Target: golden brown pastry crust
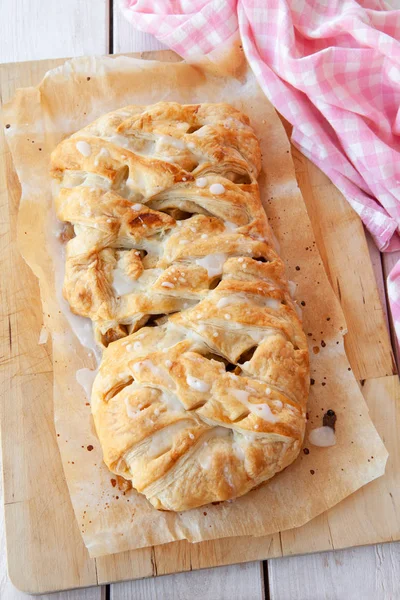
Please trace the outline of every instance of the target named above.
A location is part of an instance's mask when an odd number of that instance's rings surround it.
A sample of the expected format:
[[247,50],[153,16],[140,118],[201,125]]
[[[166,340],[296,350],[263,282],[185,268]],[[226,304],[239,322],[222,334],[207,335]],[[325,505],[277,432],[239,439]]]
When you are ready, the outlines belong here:
[[156,508],[179,511],[243,495],[290,464],[298,455],[304,435],[309,373],[306,339],[289,292],[282,261],[274,250],[273,236],[260,202],[257,180],[261,165],[259,145],[247,117],[227,104],[182,105],[162,102],[148,107],[130,106],[106,115],[60,144],[52,154],[52,173],[61,185],[56,201],[58,219],[73,225],[75,236],[67,242],[64,294],[74,312],[92,320],[97,341],[106,348],[92,391],[92,411],[107,467],[131,482]]

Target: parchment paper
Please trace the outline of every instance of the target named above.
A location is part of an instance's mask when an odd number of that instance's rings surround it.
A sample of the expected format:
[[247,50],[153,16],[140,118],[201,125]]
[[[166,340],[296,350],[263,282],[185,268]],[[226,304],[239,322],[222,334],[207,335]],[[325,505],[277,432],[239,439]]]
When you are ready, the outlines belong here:
[[[5,108],[6,133],[22,188],[19,219],[19,245],[23,255],[39,279],[46,325],[52,334],[54,363],[54,410],[56,431],[66,478],[76,516],[86,545],[92,557],[183,539],[193,542],[224,537],[246,535],[259,536],[299,526],[331,507],[368,482],[384,473],[387,453],[369,417],[368,410],[345,355],[343,341],[346,326],[340,306],[329,284],[317,249],[304,203],[296,183],[289,143],[279,118],[242,62],[237,57],[225,64],[236,66],[234,78],[223,74],[215,64],[160,63],[124,57],[74,59],[49,72],[38,87],[20,90]],[[58,142],[105,113],[128,104],[150,104],[161,100],[171,100],[186,103],[226,101],[248,114],[262,146],[263,168],[259,182],[264,205],[280,246],[280,252],[287,265],[288,277],[297,283],[297,297],[303,308],[304,327],[309,339],[312,378],[308,430],[322,425],[322,416],[328,408],[337,412],[337,445],[327,448],[317,448],[304,441],[309,453],[302,452],[296,462],[265,485],[237,500],[177,514],[157,511],[140,495],[132,490],[124,492],[102,462],[101,449],[92,424],[89,401],[76,379],[76,372],[83,367],[95,367],[93,353],[82,347],[72,330],[60,304],[60,294],[55,285],[54,266],[62,258],[55,242],[49,162],[50,153]]]

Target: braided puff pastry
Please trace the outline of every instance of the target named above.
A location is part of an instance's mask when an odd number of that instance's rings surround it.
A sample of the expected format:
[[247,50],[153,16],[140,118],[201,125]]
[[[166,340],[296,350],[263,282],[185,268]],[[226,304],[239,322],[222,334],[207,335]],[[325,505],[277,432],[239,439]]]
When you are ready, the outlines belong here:
[[305,411],[309,381],[307,343],[285,280],[283,263],[274,250],[273,236],[260,202],[257,179],[261,166],[259,145],[247,117],[227,104],[180,105],[175,103],[160,103],[149,107],[130,106],[107,115],[62,142],[52,154],[53,176],[61,182],[56,202],[58,218],[66,223],[66,269],[64,292],[73,312],[92,319],[97,342],[106,348],[92,391],[92,410],[105,461],[110,470],[126,479],[158,509],[180,511],[243,495],[289,465],[299,453],[305,429]]

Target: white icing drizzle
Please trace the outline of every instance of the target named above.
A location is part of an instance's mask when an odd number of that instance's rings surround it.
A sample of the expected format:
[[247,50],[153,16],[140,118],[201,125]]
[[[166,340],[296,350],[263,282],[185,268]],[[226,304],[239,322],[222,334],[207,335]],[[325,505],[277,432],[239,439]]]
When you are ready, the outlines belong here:
[[110,155],[109,151],[105,148],[101,148],[101,149],[97,155],[95,160],[94,162],[95,166],[97,166],[99,165],[99,161],[101,157],[109,157]]
[[210,469],[212,462],[212,456],[211,452],[207,451],[204,452],[198,456],[198,461],[200,465],[201,468],[206,471]]
[[169,391],[163,390],[162,393],[161,397],[161,401],[169,408],[167,409],[177,412],[184,412],[185,409],[175,394],[175,393]]
[[249,328],[242,332],[246,334],[251,338],[251,339],[257,343],[259,343],[263,341],[267,335],[269,331],[270,330],[258,330]]
[[234,441],[232,445],[232,450],[239,460],[244,460],[245,458],[245,453],[243,449],[237,442],[238,441]]
[[266,421],[274,423],[278,420],[276,416],[272,413],[271,409],[268,404],[254,404],[248,401],[250,393],[244,390],[240,390],[232,388],[229,388],[228,391],[231,394],[240,402],[246,406],[250,411],[252,413],[258,416],[262,419]]
[[245,295],[237,294],[231,294],[231,295],[220,298],[216,304],[217,308],[223,308],[229,305],[249,302],[249,300]]
[[136,416],[140,411],[140,409],[138,408],[132,408],[129,397],[125,396],[124,400],[125,402],[127,416],[131,419],[134,419]]
[[278,400],[274,400],[271,402],[277,409],[281,410],[283,407],[283,405],[282,401]]
[[85,141],[79,141],[76,143],[76,147],[80,154],[86,157],[89,157],[91,154],[91,146]]
[[296,292],[297,286],[298,285],[294,282],[290,280],[288,280],[288,284],[289,292],[291,297],[294,298]]
[[267,297],[268,298],[264,298],[265,306],[274,310],[278,310],[281,306],[281,301],[273,298]]
[[246,390],[250,393],[252,394],[256,394],[257,392],[257,390],[256,390],[250,386],[246,386]]
[[113,287],[117,295],[122,295],[148,289],[153,285],[156,280],[162,273],[162,269],[146,269],[137,280],[133,280],[128,277],[120,266],[119,262],[113,272]]
[[150,441],[147,451],[147,455],[152,458],[156,458],[164,454],[172,448],[175,436],[181,431],[188,428],[188,422],[184,419],[183,421],[179,421],[156,432],[152,435]]
[[206,471],[210,469],[212,463],[213,457],[210,447],[214,441],[218,438],[227,438],[231,436],[231,429],[226,427],[219,427],[221,426],[213,428],[209,433],[206,441],[204,441],[197,458],[201,468]]
[[294,303],[294,307],[297,315],[300,321],[301,319],[302,321],[302,309],[295,301]]
[[118,146],[121,146],[127,148],[129,145],[129,140],[123,136],[118,134],[115,134],[109,137],[105,137],[103,138]]
[[201,177],[197,179],[196,180],[196,186],[200,188],[203,188],[207,186],[208,180],[206,177]]
[[[225,229],[226,231],[233,232],[237,230],[239,226],[234,223],[229,221],[225,221],[224,223]],[[211,191],[211,188],[210,189]]]
[[224,193],[226,191],[224,186],[222,184],[218,183],[215,183],[211,185],[209,189],[210,193],[216,195],[220,195]]
[[91,370],[87,368],[83,368],[76,372],[76,379],[79,384],[85,392],[87,398],[90,402],[91,396],[92,388],[94,380],[99,370]]
[[169,288],[173,289],[175,287],[173,283],[169,282],[162,282],[161,285],[162,287]]
[[227,255],[223,253],[218,253],[214,254],[210,254],[206,256],[195,261],[197,265],[204,267],[207,271],[209,277],[213,277],[222,273],[223,266],[227,258]]
[[225,480],[229,486],[229,487],[233,489],[235,487],[233,483],[232,475],[232,471],[230,469],[230,465],[225,465],[224,468],[224,474]]
[[205,126],[202,127],[194,132],[193,135],[199,137],[203,137],[207,135],[207,130]]
[[238,304],[255,303],[259,306],[264,306],[274,310],[278,310],[281,306],[281,301],[273,298],[265,297],[253,297],[252,299],[246,294],[236,293],[238,294],[233,294],[220,298],[217,303],[217,308],[222,308],[229,305]]
[[170,377],[169,373],[164,370],[156,365],[149,359],[146,359],[139,361],[133,365],[133,369],[135,373],[140,374],[141,377],[143,377],[142,371],[145,367],[150,371],[151,375],[158,379],[158,385],[171,390],[177,387],[176,386],[174,380]]
[[183,141],[170,136],[164,135],[159,137],[159,141],[163,144],[169,145],[179,149],[185,149],[185,144]]
[[239,129],[243,129],[247,128],[247,125],[245,125],[238,119],[234,117],[227,117],[224,122],[224,127],[230,129],[230,128]]
[[193,389],[199,392],[205,393],[206,392],[210,390],[211,386],[206,382],[200,379],[194,377],[190,375],[187,375],[186,380],[187,384]]
[[69,305],[65,300],[65,307],[63,311],[67,318],[71,327],[78,339],[81,345],[89,349],[93,350],[97,357],[99,356],[98,349],[94,340],[93,329],[92,322],[87,318],[76,315],[69,310]]
[[228,391],[231,394],[238,400],[243,403],[247,403],[250,394],[248,391],[231,388],[229,388]]
[[323,426],[318,428],[311,430],[308,437],[311,444],[316,446],[323,447],[328,447],[332,446],[336,444],[336,438],[334,430],[330,427],[326,426]]
[[48,339],[49,335],[49,333],[46,327],[43,325],[40,332],[38,343],[38,345],[42,345],[46,343]]
[[137,281],[134,281],[128,277],[118,264],[117,266],[113,271],[113,287],[116,294],[120,296],[131,293],[139,288]]
[[149,359],[145,359],[145,360],[139,362],[134,365],[134,369],[137,373],[138,372],[144,367],[149,369],[154,376],[157,377],[163,376],[163,372],[150,360]]
[[227,482],[229,486],[229,487],[234,488],[233,480],[232,477],[232,473],[230,469],[230,467],[228,464],[224,466],[223,471],[224,477]]

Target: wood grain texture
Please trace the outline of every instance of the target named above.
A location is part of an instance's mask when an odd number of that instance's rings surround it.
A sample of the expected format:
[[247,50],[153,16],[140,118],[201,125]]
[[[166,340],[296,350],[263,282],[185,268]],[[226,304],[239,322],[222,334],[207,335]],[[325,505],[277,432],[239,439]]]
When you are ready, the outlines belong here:
[[[18,583],[19,589],[35,593],[43,591],[43,580],[48,591],[76,587],[78,580],[81,587],[97,584],[95,564],[87,555],[73,513],[56,446],[52,400],[52,365],[49,345],[38,346],[38,338],[42,322],[42,312],[37,281],[17,251],[15,240],[16,221],[19,198],[19,186],[8,150],[5,145],[1,127],[0,138],[1,156],[0,183],[1,237],[0,258],[2,265],[9,265],[0,282],[0,294],[3,304],[0,329],[2,353],[0,368],[2,401],[0,405],[0,417],[2,425],[2,444],[5,514],[10,580]],[[11,88],[19,83],[18,76],[13,82],[8,80],[8,71],[0,66],[0,87],[5,97],[12,93]],[[34,68],[23,73],[26,86],[36,81]],[[17,435],[13,444],[7,443],[7,436],[3,433],[11,431]],[[54,548],[62,549],[63,561],[57,558]]]
[[213,569],[209,569],[188,573],[184,575],[172,575],[121,584],[115,584],[111,586],[110,600],[202,600],[206,598],[210,600],[261,600],[265,599],[263,578],[262,563],[256,562],[240,565],[235,565]]
[[[8,505],[6,516],[16,543],[10,545],[10,560],[16,572],[20,571],[21,558],[29,564],[23,577],[35,577],[36,585],[52,583],[58,578],[59,587],[90,585],[95,575],[93,564],[87,557],[78,533],[75,539],[75,523],[66,489],[54,436],[51,405],[49,358],[46,350],[36,345],[42,321],[36,281],[16,253],[11,237],[4,239],[3,255],[8,277],[5,293],[9,307],[4,313],[3,331],[5,343],[9,345],[9,312],[14,345],[6,350],[7,386],[4,405],[3,439],[7,488],[6,501]],[[221,540],[192,546],[183,542],[173,547],[166,546],[134,553],[97,560],[97,580],[103,582],[199,568],[278,556],[283,553],[309,552],[341,546],[340,535],[329,535],[330,523],[322,518],[309,524],[309,531],[302,534],[297,531],[290,540],[290,533],[262,538]],[[377,326],[379,331],[386,330],[382,310],[371,315],[371,303],[365,304],[359,299],[362,292],[379,301],[362,228],[354,225],[351,215],[352,235],[358,240],[354,250],[362,252],[361,265],[370,270],[370,276],[365,279],[363,289],[355,284],[354,293],[362,317],[352,321],[353,326],[368,327]],[[37,82],[45,70],[62,61],[44,62],[2,68],[6,98],[10,95],[15,87]],[[325,220],[315,221],[317,242],[325,252],[325,259],[330,266],[333,252],[336,266],[341,257],[348,262],[347,233],[343,223],[338,231],[343,241],[334,245],[324,243],[332,237],[332,224],[325,233]],[[305,159],[300,164],[299,176],[312,198],[307,207],[322,215],[327,191],[332,185],[325,181],[325,195],[320,193],[320,184],[311,164]],[[9,158],[4,150],[7,180],[3,182],[2,205],[6,203],[6,187],[10,187],[11,224],[14,220],[18,199],[18,187]],[[382,540],[381,528],[386,532],[386,521],[378,510],[371,510],[368,517],[372,524],[368,534],[370,541]],[[49,485],[55,485],[56,490],[42,486],[43,463],[50,458],[52,463],[48,468],[50,475]],[[43,562],[50,573],[43,574],[36,562],[43,552],[47,560]],[[387,346],[378,356],[378,365],[382,366],[388,358]],[[44,438],[32,435],[41,423],[45,424]],[[351,287],[353,277],[358,281],[356,272],[350,270],[346,275],[347,284]],[[55,495],[57,510],[53,510],[52,499],[47,498],[48,489]],[[20,359],[25,373],[24,377],[14,376],[11,383],[8,377],[21,371]],[[355,543],[362,543],[363,533],[356,530]],[[22,538],[27,546],[20,554],[17,550]],[[45,538],[40,530],[44,521],[49,532]],[[4,212],[5,233],[9,232],[8,215]],[[22,530],[22,522],[28,534],[28,544]],[[353,544],[346,530],[346,545]],[[23,345],[18,346],[20,335],[25,336]],[[36,401],[34,414],[31,401],[32,397]],[[13,276],[21,268],[23,276]],[[368,341],[373,352],[373,336]],[[27,447],[19,442],[28,438]],[[36,480],[32,482],[34,473],[40,473]],[[363,363],[364,367],[369,364],[366,357]],[[375,369],[377,360],[370,362]],[[356,520],[357,528],[364,527]],[[358,510],[363,514],[363,503]],[[62,556],[58,551],[61,546],[63,550]],[[45,551],[39,544],[45,544]]]
[[142,550],[135,550],[116,555],[108,556],[96,559],[99,583],[113,582],[154,575],[165,575],[173,573],[184,572],[211,567],[246,562],[269,557],[278,557],[282,555],[279,534],[269,536],[259,537],[246,537],[222,539],[193,544],[183,541],[159,546]]
[[[28,595],[16,589],[11,582],[7,574],[6,547],[4,512],[0,509],[0,598],[3,600],[26,600],[30,599],[45,600],[105,600],[105,587],[94,587],[78,590],[71,590],[64,592],[48,595],[34,596]],[[0,505],[3,505],[3,488],[1,480],[0,483]],[[0,454],[0,471],[2,466],[1,453]]]
[[[389,452],[389,458],[384,476],[368,484],[322,515],[302,527],[281,533],[281,538],[283,555],[291,555],[302,554],[306,542],[311,552],[323,550],[340,549],[347,547],[400,539],[400,523],[397,516],[400,503],[400,446],[398,436],[400,421],[400,384],[398,376],[393,376],[366,380],[361,388],[373,421]],[[378,522],[374,517],[378,512],[380,516]]]
[[386,544],[335,552],[323,553],[298,557],[294,559],[285,558],[278,561],[272,560],[268,562],[270,600],[394,600],[400,597],[400,544]]
[[[387,533],[390,529],[395,540],[399,538],[392,530],[398,504],[399,474],[399,463],[398,434],[400,419],[400,388],[398,376],[366,380],[362,389],[372,418],[390,453],[385,477],[369,484],[326,513],[299,529],[281,532],[283,553],[300,554],[306,539],[313,544],[315,550],[340,548],[343,543],[347,546],[350,536],[353,544],[367,544],[377,539],[378,534],[387,541]],[[400,543],[390,545],[362,548],[355,550],[298,557],[290,559],[268,561],[269,584],[271,600],[345,600],[394,599],[400,597],[398,558],[400,551]],[[383,517],[378,531],[369,517],[378,510]],[[367,580],[363,575],[364,570],[368,570]],[[383,482],[387,491],[381,491]],[[357,540],[353,535],[358,532]]]
[[[19,187],[4,140],[0,139],[1,159],[5,169],[0,169],[1,219],[1,259],[3,264],[13,264],[18,273],[10,268],[6,279],[2,278],[1,299],[8,309],[1,320],[1,344],[6,350],[1,359],[0,374],[4,402],[0,410],[9,412],[11,419],[6,418],[6,427],[16,427],[20,437],[30,437],[30,445],[23,447],[18,444],[15,449],[3,444],[7,535],[19,541],[10,544],[10,576],[24,589],[36,592],[42,590],[44,578],[48,590],[75,586],[79,578],[83,586],[97,584],[95,562],[89,560],[76,525],[65,482],[60,461],[53,463],[52,468],[43,469],[47,456],[55,452],[52,407],[52,368],[49,347],[37,345],[42,319],[42,308],[37,300],[38,288],[36,280],[17,252],[15,245],[15,229]],[[52,56],[52,61],[31,64],[29,69],[23,69],[23,85],[36,84],[48,69],[64,62],[53,60],[58,56],[108,52],[108,0],[83,3],[73,0],[63,4],[35,0],[31,2],[19,0],[4,3],[0,25],[0,63]],[[19,600],[28,597],[14,587],[6,573],[5,527],[1,510],[0,597],[6,600]],[[52,595],[55,600],[100,600],[106,596],[104,586]],[[7,101],[18,87],[20,71],[16,68],[14,81],[9,79],[8,72],[0,68],[0,88],[3,101]],[[33,414],[34,404],[22,407],[24,390],[37,389],[35,397],[41,416]],[[6,170],[12,183],[7,207],[4,174]],[[55,560],[54,551],[56,545],[63,552],[64,566]],[[48,521],[53,521],[52,538],[48,537]],[[27,513],[33,526],[26,529],[24,524]],[[40,480],[31,470],[32,467],[42,473]],[[30,308],[21,313],[21,306]],[[22,498],[31,498],[25,504]],[[88,29],[91,35],[83,35]],[[31,552],[36,545],[36,553]],[[3,127],[0,135],[3,139]]]
[[346,352],[357,380],[395,374],[396,368],[393,353],[385,321],[385,315],[381,304],[369,255],[367,243],[361,221],[340,192],[319,169],[304,157],[297,149],[293,148],[293,153],[299,185],[306,203],[318,247],[333,288],[341,303],[348,327],[348,333],[345,337]]
[[2,63],[84,55],[85,54],[103,54],[108,52],[109,28],[109,0],[68,0],[64,2],[54,2],[47,0],[8,0],[1,3],[0,34],[0,58]]
[[372,237],[369,232],[365,230],[366,239],[370,258],[379,297],[385,320],[387,331],[389,331],[389,319],[386,295],[385,277],[383,270],[383,256],[377,247]]

